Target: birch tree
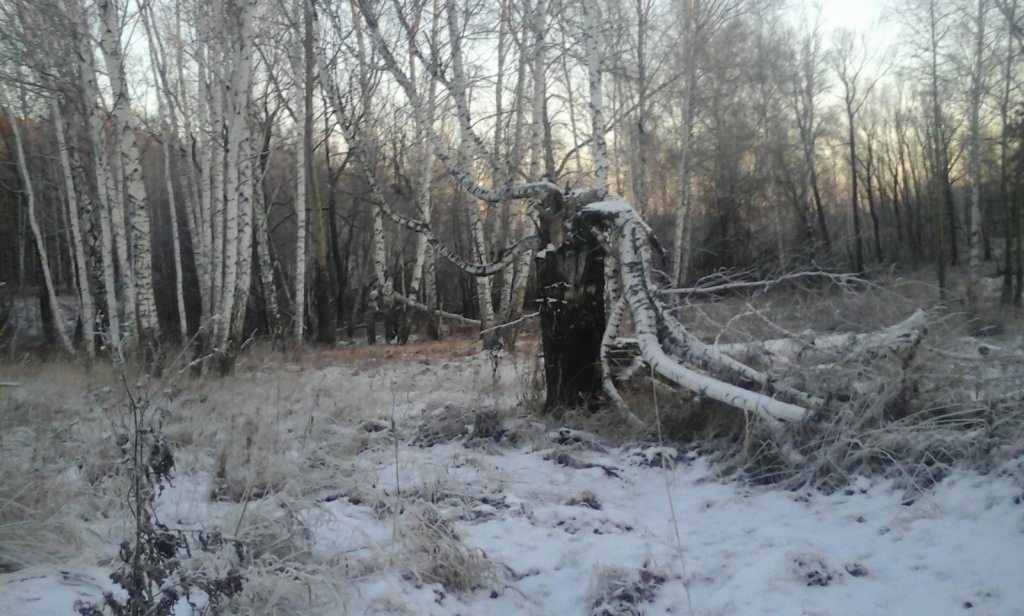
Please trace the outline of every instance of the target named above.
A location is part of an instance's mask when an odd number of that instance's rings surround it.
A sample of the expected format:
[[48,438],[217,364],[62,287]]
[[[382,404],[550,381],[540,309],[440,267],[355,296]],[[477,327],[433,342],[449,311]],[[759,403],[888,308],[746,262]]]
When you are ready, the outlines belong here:
[[181,245],[178,228],[178,210],[174,187],[174,167],[173,162],[176,158],[175,151],[179,142],[177,113],[171,101],[174,96],[168,76],[164,47],[153,22],[151,5],[140,3],[140,17],[147,37],[151,69],[157,86],[156,98],[157,102],[157,114],[162,123],[162,146],[164,166],[165,185],[168,198],[175,286],[176,305],[178,316],[178,334],[181,341],[185,342],[189,337],[186,313]]
[[987,45],[985,29],[988,9],[988,0],[977,0],[975,16],[972,25],[974,29],[974,39],[972,65],[969,92],[969,132],[970,228],[968,239],[969,257],[968,283],[966,293],[966,306],[969,314],[975,318],[978,308],[978,288],[981,264],[982,225],[981,192],[982,180],[982,128],[981,115],[982,97],[986,87],[985,67],[987,58]]
[[[465,169],[467,173],[466,181],[475,185],[476,179],[473,169],[473,145],[474,135],[471,133],[465,69],[463,65],[462,34],[459,11],[454,0],[446,0],[447,31],[451,50],[452,92],[460,116],[459,120],[460,132],[457,164]],[[468,214],[475,259],[484,261],[489,253],[488,245],[480,210],[475,198],[463,192],[465,208]],[[476,282],[476,291],[482,329],[489,330],[494,324],[494,309],[492,295],[491,277],[477,277]],[[497,338],[492,334],[486,334],[484,342],[485,346],[492,347],[497,343]],[[535,114],[534,122],[538,119]]]
[[96,0],[101,22],[100,45],[104,58],[113,98],[112,114],[117,125],[117,169],[122,173],[124,205],[129,217],[130,227],[132,288],[135,303],[133,307],[137,320],[139,342],[147,355],[147,360],[152,368],[158,368],[159,324],[157,317],[152,275],[152,252],[150,218],[134,124],[130,92],[126,79],[121,38],[122,17],[116,0]]
[[59,101],[55,97],[51,103],[61,169],[64,182],[75,263],[76,285],[78,291],[84,350],[89,358],[95,357],[95,326],[97,318],[95,303],[89,278],[90,267],[88,262],[81,224],[78,189],[76,188],[68,142],[65,136],[65,122]]

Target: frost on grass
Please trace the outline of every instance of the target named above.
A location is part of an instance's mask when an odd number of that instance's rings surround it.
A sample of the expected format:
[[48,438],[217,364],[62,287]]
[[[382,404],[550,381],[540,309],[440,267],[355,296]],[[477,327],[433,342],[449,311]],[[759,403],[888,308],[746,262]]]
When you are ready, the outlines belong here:
[[403,531],[404,561],[404,576],[420,584],[438,584],[451,593],[463,593],[486,588],[496,593],[506,586],[512,574],[509,569],[489,559],[481,549],[468,546],[462,542],[450,521],[444,520],[434,507],[426,503],[420,503],[406,512],[414,522]]
[[81,547],[81,536],[73,518],[85,493],[76,477],[83,473],[68,460],[83,460],[91,442],[81,431],[74,418],[81,410],[52,400],[39,399],[11,388],[0,391],[7,399],[0,398],[0,573],[15,571],[37,564],[63,561]]
[[637,570],[614,567],[603,568],[598,571],[591,592],[589,616],[641,616],[645,613],[644,606],[654,600],[658,590],[667,580],[666,575],[645,566]]

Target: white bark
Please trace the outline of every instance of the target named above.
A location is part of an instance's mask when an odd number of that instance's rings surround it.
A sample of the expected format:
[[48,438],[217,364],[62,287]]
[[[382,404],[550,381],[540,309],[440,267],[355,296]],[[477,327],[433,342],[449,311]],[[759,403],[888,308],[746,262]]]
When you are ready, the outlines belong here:
[[694,97],[696,93],[697,65],[698,61],[696,15],[699,5],[695,0],[682,0],[683,32],[681,38],[682,88],[680,96],[680,118],[678,178],[678,194],[673,231],[671,280],[677,285],[683,284],[688,273],[691,249],[692,222],[691,179],[694,113]]
[[219,109],[215,108],[210,79],[211,72],[207,70],[208,58],[213,55],[209,43],[208,26],[201,25],[197,30],[198,43],[195,57],[198,89],[197,102],[199,121],[198,153],[199,176],[196,188],[198,195],[197,229],[198,237],[197,269],[201,292],[201,330],[211,336],[216,302],[217,278],[221,272],[214,267],[215,201],[215,187],[219,187],[219,182],[214,180],[214,175],[219,174],[222,167],[218,162],[217,152],[221,146],[219,139],[220,131],[216,129],[220,116]]
[[[473,169],[472,148],[473,138],[470,127],[466,78],[463,63],[458,9],[454,0],[446,0],[446,9],[453,78],[453,91],[460,117],[460,142],[458,158],[459,165],[465,169],[470,183],[477,184]],[[480,262],[487,258],[488,250],[484,227],[478,205],[471,195],[466,195],[465,204],[468,210],[471,235],[473,241],[474,255]],[[491,294],[491,277],[477,277],[476,282],[477,297],[480,313],[481,327],[485,329],[490,328],[494,321],[494,310]]]
[[208,22],[203,29],[205,33],[204,48],[201,53],[205,54],[205,82],[207,116],[205,124],[206,128],[206,182],[204,187],[209,195],[208,223],[210,232],[210,281],[210,333],[214,344],[219,343],[219,334],[230,315],[224,314],[224,294],[229,292],[225,284],[227,254],[225,248],[227,211],[225,197],[225,149],[227,145],[223,136],[228,120],[226,116],[224,90],[227,55],[224,49],[224,34],[222,26],[223,5],[214,5],[206,8],[209,12],[204,17]]
[[95,303],[89,279],[89,268],[81,229],[78,194],[75,185],[72,167],[65,135],[64,118],[57,100],[53,99],[52,108],[61,168],[67,196],[68,215],[76,273],[76,285],[78,289],[84,346],[87,356],[91,358],[95,356],[94,331],[96,320]]
[[114,98],[113,114],[118,128],[118,148],[123,176],[126,206],[130,219],[132,258],[132,268],[138,323],[142,340],[146,345],[154,345],[159,335],[159,325],[157,317],[152,277],[151,234],[149,214],[140,158],[134,129],[130,95],[125,78],[123,56],[121,48],[119,14],[114,0],[97,0],[103,24],[101,28],[101,45]]
[[985,29],[986,14],[988,7],[987,0],[977,0],[974,24],[975,31],[973,67],[971,73],[969,99],[969,125],[970,225],[968,241],[969,247],[969,271],[966,298],[966,308],[972,318],[976,316],[978,305],[978,286],[980,278],[982,241],[982,219],[981,196],[982,172],[981,149],[982,136],[981,115],[982,97],[985,86],[985,68],[986,52]]
[[125,208],[120,156],[114,152],[103,155],[106,166],[104,174],[106,181],[105,188],[110,211],[110,222],[119,277],[119,288],[122,295],[121,307],[123,312],[123,333],[122,344],[124,353],[130,352],[133,346],[137,344],[138,331],[135,278],[130,259],[128,246],[130,241]]
[[231,34],[226,104],[228,130],[227,134],[224,221],[224,242],[223,255],[224,271],[217,344],[222,351],[228,351],[229,337],[237,333],[243,324],[250,285],[251,263],[251,216],[252,200],[251,135],[248,113],[249,90],[252,78],[252,14],[255,0],[236,0],[225,7],[225,31]]
[[175,273],[176,306],[178,313],[179,336],[182,343],[188,340],[187,318],[184,300],[183,268],[181,254],[181,245],[178,227],[178,211],[173,178],[173,144],[177,144],[179,137],[177,120],[174,105],[170,103],[173,97],[166,71],[166,66],[162,43],[152,22],[151,16],[152,6],[140,3],[140,14],[149,44],[151,67],[157,87],[156,95],[158,115],[162,123],[165,184],[168,200],[172,245],[172,255]]
[[600,16],[593,15],[599,10],[599,5],[590,6],[588,2],[584,2],[580,5],[584,18],[583,36],[585,56],[587,60],[588,77],[590,98],[588,103],[592,122],[592,133],[590,142],[592,147],[595,166],[595,189],[602,198],[608,192],[608,170],[609,166],[606,142],[602,85],[603,72],[602,68],[603,46],[597,43],[600,32],[598,22]]
[[[306,268],[306,246],[307,230],[306,226],[307,178],[307,166],[305,149],[301,144],[301,131],[296,148],[296,195],[295,199],[296,233],[294,292],[293,336],[296,343],[301,345],[303,341],[305,320]],[[296,124],[300,130],[306,121],[304,104],[297,104],[296,109]],[[300,83],[298,91],[301,102],[303,89]]]
[[111,204],[106,192],[108,167],[102,133],[102,123],[98,107],[98,91],[94,66],[94,56],[91,44],[86,12],[77,0],[71,15],[75,21],[75,33],[78,52],[78,65],[79,85],[84,99],[84,106],[88,128],[87,133],[93,156],[93,168],[97,185],[99,201],[96,206],[99,213],[100,233],[100,249],[102,268],[103,289],[106,306],[108,326],[107,336],[108,340],[107,348],[115,362],[122,361],[122,347],[120,309],[116,289],[115,266],[115,251],[111,217]]
[[623,295],[630,307],[642,356],[655,372],[679,386],[701,395],[757,415],[776,428],[783,422],[807,420],[811,413],[806,407],[786,402],[736,386],[683,365],[665,351],[664,340],[678,351],[684,350],[679,343],[682,335],[692,339],[686,340],[696,356],[710,359],[708,367],[718,371],[724,367],[749,378],[755,371],[746,367],[740,368],[728,362],[717,363],[722,359],[698,344],[663,310],[655,295],[656,289],[651,279],[650,230],[630,206],[618,200],[610,200],[583,207],[582,216],[595,216],[617,229],[619,240],[617,244],[622,282]]
[[[428,225],[432,222],[432,201],[431,196],[434,158],[428,137],[428,129],[417,122],[416,130],[419,170],[416,201],[421,220]],[[424,235],[417,233],[417,243],[413,269],[410,282],[410,299],[418,300],[436,295],[436,289],[426,291],[421,297],[420,290],[423,280],[427,276],[427,268],[433,266],[433,260],[428,261],[429,245]],[[432,126],[435,120],[436,100],[436,81],[431,78],[428,85],[426,121]],[[432,41],[438,41],[439,15],[436,11],[433,16],[431,33]],[[410,52],[410,79],[416,84],[416,58]],[[436,280],[426,280],[426,284],[436,284]],[[426,306],[434,306],[430,301],[425,301]]]
[[[367,172],[375,175],[377,166],[377,149],[375,141],[371,136],[375,129],[369,65],[370,57],[359,12],[360,6],[352,5],[354,27],[356,38],[357,59],[359,63],[359,80],[361,96],[361,122],[360,131],[363,136],[358,142]],[[384,310],[390,314],[394,304],[394,284],[387,267],[388,254],[384,224],[384,207],[381,198],[372,205],[373,231],[373,264],[378,292],[382,299]],[[432,121],[427,114],[417,114],[417,124],[427,130],[431,129]]]
[[[514,119],[514,130],[507,168],[506,185],[513,184],[512,168],[522,166],[526,113],[525,95],[529,65],[529,57],[524,46],[519,53],[515,93],[516,107]],[[505,285],[507,290],[503,289],[503,303],[506,292],[508,297],[505,307],[505,322],[512,322],[522,311],[525,300],[530,270],[532,266],[532,254],[524,253],[516,260],[511,276],[507,276]],[[526,212],[520,210],[516,219],[515,237],[520,238],[525,236],[528,221]],[[524,29],[519,36],[526,36]]]
[[841,353],[845,355],[857,354],[869,350],[877,350],[899,357],[925,333],[929,315],[922,310],[917,310],[901,322],[874,332],[859,334],[853,333],[822,336],[812,335],[798,335],[785,338],[746,343],[715,344],[713,349],[744,362],[756,360],[769,368],[784,367],[806,353]]
[[[268,216],[263,191],[263,180],[259,177],[255,183],[253,195],[254,225],[254,240],[256,244],[257,257],[259,261],[260,281],[270,332],[275,341],[280,334],[280,308],[278,304],[272,256],[270,249],[271,239],[267,220]],[[254,151],[253,156],[258,157],[259,153]]]
[[543,159],[543,141],[544,115],[546,87],[546,43],[545,38],[547,26],[546,21],[548,5],[548,0],[538,0],[534,11],[531,16],[530,25],[533,38],[531,69],[533,77],[532,99],[532,117],[530,129],[530,166],[529,174],[531,181],[540,179]]

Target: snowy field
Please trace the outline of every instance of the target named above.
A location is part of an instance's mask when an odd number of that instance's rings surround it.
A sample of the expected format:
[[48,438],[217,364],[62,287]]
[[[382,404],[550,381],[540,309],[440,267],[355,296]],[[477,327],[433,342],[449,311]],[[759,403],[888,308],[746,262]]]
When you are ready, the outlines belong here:
[[[1024,460],[1011,458],[987,474],[959,469],[931,488],[913,492],[886,479],[860,478],[834,493],[752,486],[722,476],[715,463],[695,452],[660,444],[652,434],[641,439],[592,434],[531,413],[536,362],[530,353],[492,357],[466,341],[383,349],[357,348],[292,357],[254,352],[230,379],[168,382],[133,389],[151,395],[150,409],[163,409],[163,432],[175,449],[174,483],[157,497],[158,518],[171,529],[215,531],[246,549],[243,590],[225,612],[254,614],[621,615],[629,614],[770,615],[1024,615]],[[33,508],[31,519],[0,528],[0,614],[19,616],[72,615],[75,601],[101,602],[117,564],[117,546],[131,530],[122,460],[112,436],[124,420],[125,387],[108,374],[83,375],[74,368],[42,365],[13,367],[0,381],[18,381],[19,387],[0,389],[5,416],[0,441],[5,480],[0,504]],[[212,571],[235,565],[231,553],[196,551],[184,568]],[[176,614],[193,612],[182,600]]]

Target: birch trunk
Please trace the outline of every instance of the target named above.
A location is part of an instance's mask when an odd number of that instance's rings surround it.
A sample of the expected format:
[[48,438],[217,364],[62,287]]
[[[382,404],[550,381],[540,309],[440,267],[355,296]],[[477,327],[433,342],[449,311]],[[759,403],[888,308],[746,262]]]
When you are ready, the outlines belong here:
[[105,188],[110,211],[110,222],[119,279],[119,286],[122,296],[121,306],[123,313],[123,353],[129,354],[138,342],[138,331],[135,280],[128,251],[129,237],[125,208],[121,169],[119,155],[115,152],[105,154],[103,159],[106,166],[104,176],[106,180]]
[[[467,85],[463,63],[461,43],[461,32],[458,9],[454,0],[446,0],[447,25],[451,50],[451,60],[453,76],[453,95],[456,99],[460,117],[460,142],[458,154],[458,164],[466,170],[472,183],[476,183],[472,153],[473,136],[470,131],[470,119],[468,115],[468,104]],[[465,203],[468,211],[474,254],[479,261],[485,261],[488,254],[487,241],[479,207],[473,197],[467,193]],[[492,278],[479,276],[476,280],[476,292],[480,312],[481,330],[489,330],[494,322],[494,308],[492,298]],[[489,348],[497,344],[497,338],[491,333],[484,333],[484,347]]]
[[530,149],[530,180],[537,180],[541,175],[543,156],[545,91],[546,49],[545,39],[547,0],[539,0],[530,20],[531,32],[533,39],[531,68],[533,77],[531,134]]
[[985,25],[987,6],[987,0],[977,0],[976,8],[975,29],[974,63],[970,81],[969,106],[969,128],[970,132],[969,153],[970,197],[969,270],[966,296],[966,308],[969,318],[976,318],[978,307],[978,286],[980,277],[982,233],[981,194],[982,173],[981,146],[982,137],[981,114],[982,97],[985,86]]
[[[98,201],[96,207],[99,217],[100,256],[107,331],[105,348],[116,364],[123,361],[124,348],[122,334],[121,304],[117,294],[116,267],[126,267],[126,259],[122,260],[116,251],[112,213],[118,207],[112,202],[108,189],[110,185],[110,168],[103,136],[103,128],[91,38],[88,15],[80,0],[74,0],[71,15],[74,20],[74,34],[78,57],[79,86],[83,97],[87,128],[87,135],[93,161],[92,166],[96,183]],[[123,229],[123,210],[120,210],[122,223],[119,229]],[[122,277],[128,273],[125,269],[121,269]]]
[[595,189],[601,198],[608,192],[608,172],[609,166],[606,142],[602,85],[603,73],[601,65],[602,61],[603,47],[597,40],[600,34],[599,23],[600,16],[593,14],[598,10],[597,6],[591,7],[585,2],[580,5],[584,18],[584,27],[583,31],[584,49],[587,60],[588,77],[590,98],[588,103],[592,122],[592,132],[591,141],[595,166]]
[[[361,96],[362,134],[359,145],[362,151],[369,173],[376,173],[377,153],[371,133],[374,128],[372,100],[372,88],[370,83],[369,56],[359,8],[354,2],[352,7],[357,47],[357,57],[359,61],[359,79]],[[390,333],[387,326],[391,321],[394,304],[394,285],[387,269],[387,255],[386,236],[384,226],[384,213],[379,205],[375,203],[372,207],[373,227],[373,269],[375,277],[375,293],[371,293],[368,302],[368,311],[372,310],[376,316],[376,298],[380,298],[385,316],[385,340],[389,341]],[[420,125],[426,127],[426,111],[422,110],[416,117]],[[375,343],[375,333],[368,325],[368,339],[371,344]],[[369,306],[372,302],[374,307]]]
[[[526,117],[526,90],[530,61],[526,46],[522,44],[519,53],[515,93],[516,109],[514,119],[512,142],[507,169],[506,181],[510,186],[513,182],[512,170],[513,166],[521,166],[523,161],[523,146]],[[532,255],[524,252],[513,264],[512,276],[507,276],[503,297],[508,296],[504,320],[508,323],[513,321],[521,314],[525,299],[530,270],[532,266]],[[526,212],[520,211],[516,219],[515,234],[516,238],[524,238],[527,221]],[[505,345],[510,348],[514,345],[515,329],[508,329],[505,333]],[[527,31],[525,27],[520,37],[525,37]]]
[[103,24],[101,28],[101,45],[114,98],[113,114],[118,128],[118,149],[124,184],[125,203],[130,219],[132,258],[132,267],[139,332],[139,341],[145,351],[150,369],[159,372],[158,347],[160,334],[153,288],[150,220],[140,158],[133,123],[130,94],[125,79],[123,57],[121,49],[119,15],[113,0],[97,0]]
[[[1007,28],[1005,54],[1003,58],[1002,80],[999,106],[1000,128],[1000,193],[1005,205],[1003,215],[1008,222],[1005,234],[1003,264],[1004,271],[1001,298],[1002,304],[1019,303],[1020,294],[1014,292],[1014,269],[1018,264],[1013,253],[1020,248],[1019,207],[1012,197],[1010,183],[1011,148],[1010,139],[1012,128],[1010,115],[1014,88],[1015,61],[1017,56],[1017,45],[1012,26]],[[1008,24],[1015,23],[1017,12],[1017,0],[1010,0],[1004,10]]]
[[94,298],[91,287],[89,274],[90,268],[86,257],[86,253],[80,221],[79,203],[69,151],[69,147],[65,134],[64,118],[58,101],[55,98],[52,102],[52,110],[62,173],[67,196],[68,218],[75,263],[76,285],[78,289],[84,348],[88,358],[95,357],[94,331],[96,319]]
[[[294,292],[293,338],[299,346],[303,343],[305,319],[306,240],[307,170],[306,149],[302,146],[301,137],[296,149],[296,195],[295,199],[296,231]],[[307,122],[305,110],[305,105],[296,105],[296,125],[303,128]],[[300,88],[299,96],[303,96],[303,89]]]
[[[427,225],[431,224],[432,216],[432,201],[431,196],[434,158],[428,135],[428,127],[422,126],[417,118],[416,124],[417,156],[419,163],[416,203],[420,218]],[[414,263],[411,276],[409,297],[415,302],[422,298],[425,305],[432,310],[436,307],[436,289],[429,289],[430,285],[436,285],[436,276],[427,270],[433,268],[433,253],[425,235],[418,234]],[[436,81],[430,78],[427,88],[426,115],[425,122],[432,126],[435,120],[436,104]],[[432,43],[438,41],[440,14],[435,11],[432,16],[431,37]],[[399,337],[401,343],[407,342],[411,327],[411,314],[406,310],[405,323]],[[412,43],[410,43],[410,80],[416,84],[416,60]],[[428,314],[429,332],[435,339],[438,327],[436,318]],[[424,292],[420,293],[421,287],[425,287]]]
[[270,249],[271,238],[267,222],[267,215],[262,186],[262,181],[258,181],[254,189],[254,202],[255,240],[260,274],[260,280],[270,333],[275,342],[280,336],[280,308],[278,304],[272,257]]
[[694,108],[693,99],[695,95],[697,74],[696,65],[697,59],[696,38],[697,34],[695,13],[699,4],[694,0],[683,0],[683,28],[681,57],[683,74],[682,81],[679,144],[680,150],[678,168],[678,193],[673,232],[673,245],[671,278],[675,285],[683,285],[688,274],[691,250],[692,218],[691,209],[691,179]]
[[313,46],[313,0],[305,0],[303,11],[304,34],[303,41],[303,58],[305,121],[303,146],[306,150],[307,170],[307,197],[310,203],[314,270],[314,288],[317,342],[331,344],[335,341],[336,333],[337,314],[332,273],[328,265],[328,249],[327,228],[315,161],[315,151],[313,139],[313,101],[316,78],[316,63]]
[[178,335],[182,343],[188,340],[187,314],[185,309],[183,271],[178,223],[177,205],[174,187],[173,158],[174,147],[179,138],[176,114],[172,100],[173,96],[167,74],[163,46],[151,17],[152,6],[140,5],[140,15],[149,45],[151,67],[157,88],[155,96],[157,103],[157,113],[162,123],[163,141],[162,146],[164,162],[165,188],[167,192],[175,278],[176,305],[178,316]]
[[[227,204],[225,200],[225,149],[227,145],[223,136],[226,129],[225,99],[223,90],[226,55],[223,49],[223,31],[218,26],[223,20],[219,13],[212,13],[207,16],[208,22],[205,45],[206,93],[208,116],[205,123],[207,128],[206,171],[208,182],[205,187],[209,195],[208,226],[210,233],[210,323],[208,344],[216,346],[228,315],[223,313],[224,303],[226,267],[226,234]],[[216,6],[210,6],[209,11],[217,11]]]
[[214,104],[214,95],[211,91],[210,73],[207,69],[208,59],[212,54],[209,42],[208,27],[200,27],[197,32],[198,43],[195,55],[198,91],[197,102],[199,120],[198,155],[199,176],[197,184],[198,198],[198,257],[197,270],[200,283],[202,312],[200,331],[200,347],[203,353],[207,352],[206,346],[210,344],[213,333],[219,271],[215,268],[214,247],[216,194],[215,189],[220,183],[213,178],[221,169],[216,153],[220,145],[216,137],[221,135],[215,124],[220,116]]
[[240,342],[238,338],[243,325],[248,298],[251,255],[251,233],[252,179],[250,156],[252,148],[248,114],[249,89],[252,75],[251,41],[252,35],[251,13],[255,4],[252,0],[226,4],[224,32],[231,32],[228,80],[225,100],[227,119],[226,175],[224,190],[225,200],[223,264],[224,270],[217,345],[226,363],[221,366],[222,371],[230,370],[234,355]]

